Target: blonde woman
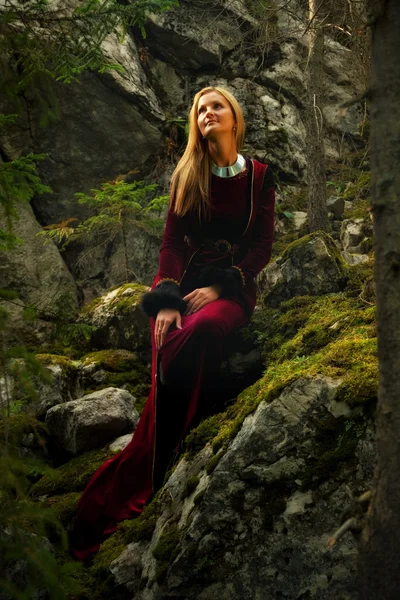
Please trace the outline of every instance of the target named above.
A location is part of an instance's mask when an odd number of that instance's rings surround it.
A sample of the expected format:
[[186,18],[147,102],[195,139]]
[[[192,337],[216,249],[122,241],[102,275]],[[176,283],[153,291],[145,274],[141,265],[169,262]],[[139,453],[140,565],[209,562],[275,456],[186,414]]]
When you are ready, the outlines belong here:
[[152,388],[132,441],[124,450],[104,464],[93,476],[81,498],[71,538],[72,553],[77,559],[86,560],[96,551],[103,540],[116,529],[119,521],[138,516],[162,483],[167,470],[180,450],[182,441],[188,430],[208,414],[222,356],[222,341],[228,333],[247,322],[255,308],[256,294],[255,277],[270,259],[273,234],[275,193],[272,173],[268,166],[241,156],[240,150],[244,140],[245,126],[241,107],[232,94],[220,87],[206,87],[195,95],[190,114],[190,127],[187,147],[172,176],[170,203],[158,269],[151,291],[144,295],[142,306],[150,318],[153,351],[152,362]]

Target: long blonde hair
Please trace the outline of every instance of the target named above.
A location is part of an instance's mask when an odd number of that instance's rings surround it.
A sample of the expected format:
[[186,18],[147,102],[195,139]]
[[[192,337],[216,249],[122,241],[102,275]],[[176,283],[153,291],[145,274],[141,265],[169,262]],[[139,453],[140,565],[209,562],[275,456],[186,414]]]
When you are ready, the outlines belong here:
[[170,197],[176,214],[182,216],[189,212],[197,211],[200,219],[209,214],[209,192],[211,172],[211,161],[208,150],[208,142],[202,136],[197,123],[198,115],[198,106],[200,98],[207,93],[214,91],[219,93],[228,101],[234,116],[236,123],[235,137],[237,150],[239,152],[244,142],[245,126],[242,110],[238,102],[232,94],[223,88],[210,86],[199,91],[194,98],[189,117],[189,133],[187,146],[172,175],[171,182]]

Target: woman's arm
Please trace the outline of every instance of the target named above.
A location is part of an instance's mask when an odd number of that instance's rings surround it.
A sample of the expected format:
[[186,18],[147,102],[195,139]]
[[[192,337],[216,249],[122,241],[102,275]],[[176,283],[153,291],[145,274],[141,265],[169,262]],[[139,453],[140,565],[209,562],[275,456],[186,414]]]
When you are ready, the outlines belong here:
[[177,216],[173,211],[173,206],[169,207],[162,245],[160,250],[159,267],[157,274],[152,285],[152,290],[144,295],[142,301],[141,305],[144,311],[150,316],[156,317],[159,311],[164,308],[177,310],[182,314],[186,309],[187,303],[181,298],[179,287],[179,283],[182,277],[187,248],[186,244],[184,240],[185,234],[182,219]]

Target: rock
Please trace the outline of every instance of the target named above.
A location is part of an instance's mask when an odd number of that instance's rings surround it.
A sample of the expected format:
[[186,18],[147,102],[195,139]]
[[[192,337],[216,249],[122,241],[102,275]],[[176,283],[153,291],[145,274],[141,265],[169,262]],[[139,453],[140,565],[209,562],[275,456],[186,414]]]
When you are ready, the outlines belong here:
[[92,348],[98,350],[107,349],[145,350],[151,348],[150,337],[150,329],[148,317],[140,308],[140,301],[147,288],[133,282],[111,290],[93,301],[83,309],[79,320],[93,327],[90,342]]
[[[24,317],[24,307],[29,306],[34,307],[38,314],[53,315],[72,318],[78,312],[78,293],[76,285],[55,244],[50,239],[45,245],[43,237],[38,235],[42,230],[33,213],[31,206],[26,202],[21,202],[16,207],[18,218],[13,221],[14,234],[23,240],[22,244],[7,252],[0,252],[1,286],[17,293],[18,297],[15,301],[19,305],[0,302],[12,316],[12,328],[7,328],[8,343],[21,343],[21,337],[31,341],[32,345],[40,345],[48,335],[51,324],[47,321],[27,321]],[[4,220],[0,218],[0,228],[6,228]]]
[[116,453],[122,451],[132,440],[132,434],[126,434],[115,439],[109,446],[109,450]]
[[334,196],[331,196],[331,197],[327,199],[327,205],[328,211],[332,213],[334,218],[334,219],[339,220],[341,219],[345,209],[345,202],[343,198]]
[[286,250],[283,255],[264,269],[260,274],[257,280],[258,290],[266,304],[275,307],[281,302],[295,296],[310,295],[321,295],[339,291],[343,288],[345,281],[344,265],[334,242],[330,236],[316,232],[292,243]]
[[293,217],[294,218],[290,221],[293,225],[293,227],[296,231],[301,229],[305,224],[307,221],[307,213],[303,211],[292,211]]
[[69,452],[74,455],[99,447],[127,432],[133,430],[137,423],[139,416],[134,407],[135,400],[127,391],[114,388],[106,388],[72,401],[51,408],[46,415],[46,422],[50,435],[54,437],[57,443]]
[[352,266],[361,264],[365,264],[369,262],[369,256],[364,254],[354,254],[347,251],[342,251],[342,255],[347,264],[351,265]]
[[[356,594],[355,578],[357,546],[351,535],[343,538],[333,551],[327,546],[328,539],[337,528],[347,500],[347,486],[359,493],[372,480],[374,461],[372,426],[364,419],[356,420],[345,403],[335,401],[341,381],[321,376],[314,379],[303,378],[292,383],[272,403],[261,402],[255,412],[246,418],[241,429],[213,471],[205,468],[212,455],[211,447],[204,448],[192,462],[181,461],[165,485],[165,499],[151,541],[131,543],[109,567],[117,583],[123,585],[136,600],[159,600],[165,597],[183,597],[189,600],[213,600],[217,597],[239,600],[246,598],[284,598],[297,600],[302,594],[313,600],[351,600]],[[161,549],[169,543],[174,550],[173,555],[160,556]],[[188,494],[184,492],[192,481]]]
[[[199,14],[196,8],[189,5],[185,10],[176,9],[160,13],[151,13],[146,27],[148,34],[146,44],[155,55],[162,56],[164,61],[168,62],[178,70],[187,69],[193,71],[204,69],[212,69],[221,65],[224,54],[239,45],[242,37],[239,23],[232,19],[221,18],[220,9],[216,6],[208,6],[206,10],[202,10]],[[213,35],[209,35],[211,26]]]
[[362,264],[368,262],[369,258],[367,254],[373,247],[373,229],[371,221],[360,218],[355,219],[348,219],[343,221],[340,236],[341,241],[343,248],[342,255],[346,262],[351,265]]
[[373,236],[372,222],[358,217],[357,219],[347,219],[342,223],[341,236],[341,242],[343,246],[343,249],[353,253],[361,253],[362,245],[365,241]]
[[42,355],[38,354],[36,358],[43,363],[50,377],[50,382],[46,383],[38,379],[35,380],[35,386],[38,393],[38,402],[31,405],[38,417],[43,417],[51,407],[82,397],[83,391],[81,384],[81,363],[78,361],[72,361],[63,356],[51,355]]

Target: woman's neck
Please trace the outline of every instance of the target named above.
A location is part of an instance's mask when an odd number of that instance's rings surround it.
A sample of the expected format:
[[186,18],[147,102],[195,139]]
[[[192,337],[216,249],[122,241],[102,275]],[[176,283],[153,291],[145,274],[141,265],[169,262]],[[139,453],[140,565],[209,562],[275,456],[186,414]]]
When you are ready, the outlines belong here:
[[230,142],[228,144],[226,143],[215,141],[211,142],[209,139],[208,144],[208,149],[211,160],[218,166],[222,167],[227,166],[233,165],[237,159],[238,153],[235,146]]

